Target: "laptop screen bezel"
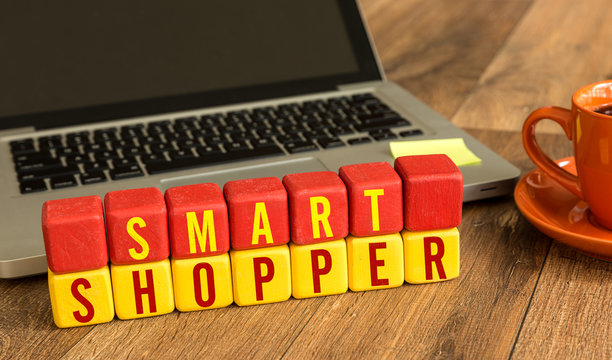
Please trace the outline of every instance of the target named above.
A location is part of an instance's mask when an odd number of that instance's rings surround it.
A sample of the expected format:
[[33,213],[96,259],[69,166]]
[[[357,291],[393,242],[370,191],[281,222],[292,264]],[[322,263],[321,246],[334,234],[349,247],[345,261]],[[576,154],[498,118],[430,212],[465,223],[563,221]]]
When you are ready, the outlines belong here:
[[77,125],[174,112],[269,99],[335,90],[340,86],[355,83],[382,80],[382,73],[362,19],[358,4],[354,1],[337,0],[351,44],[354,56],[358,66],[358,71],[354,72],[321,77],[243,87],[193,93],[189,94],[177,95],[77,108],[66,109],[40,113],[23,114],[0,118],[0,129],[6,129],[32,126],[38,129],[46,129],[58,127]]

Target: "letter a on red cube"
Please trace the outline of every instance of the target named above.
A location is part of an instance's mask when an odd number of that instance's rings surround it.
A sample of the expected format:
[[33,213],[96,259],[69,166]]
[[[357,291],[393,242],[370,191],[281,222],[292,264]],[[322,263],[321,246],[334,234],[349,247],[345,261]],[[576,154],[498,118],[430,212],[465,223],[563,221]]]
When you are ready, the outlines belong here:
[[395,161],[395,169],[402,179],[404,188],[404,225],[406,229],[413,231],[424,231],[457,227],[461,223],[462,210],[463,178],[461,172],[448,156],[441,154],[421,155],[398,157]]
[[356,236],[369,236],[387,234],[398,232],[404,228],[403,209],[403,200],[402,181],[389,163],[385,162],[377,162],[343,166],[339,170],[339,175],[346,185],[348,192],[350,221],[350,233]]
[[42,213],[42,229],[48,265],[52,272],[59,273],[77,272],[96,269],[107,265],[108,261],[106,233],[104,225],[104,218],[101,198],[97,196],[80,197],[47,201],[43,204]]
[[118,265],[157,261],[165,259],[169,256],[169,247],[166,205],[161,191],[157,188],[142,188],[136,189],[113,191],[106,194],[104,201],[108,235],[109,250],[111,262]]
[[228,206],[231,240],[231,248],[236,249],[247,249],[286,244],[290,240],[289,229],[287,192],[278,178],[274,177],[230,181],[225,184],[224,193]]
[[302,245],[340,239],[348,236],[348,208],[347,191],[344,184],[335,172],[327,171],[292,174],[286,175],[283,179],[283,183],[288,191],[291,222],[291,237],[293,242]]
[[207,183],[170,188],[164,193],[168,211],[168,224],[172,257],[180,259],[207,256],[219,254],[229,251],[229,230],[227,206],[221,188],[213,183]]

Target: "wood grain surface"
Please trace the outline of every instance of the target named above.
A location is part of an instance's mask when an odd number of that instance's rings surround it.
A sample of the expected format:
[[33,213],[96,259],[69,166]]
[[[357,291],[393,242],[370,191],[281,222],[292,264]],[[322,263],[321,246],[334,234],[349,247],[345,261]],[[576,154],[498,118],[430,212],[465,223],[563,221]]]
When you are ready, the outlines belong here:
[[[461,273],[458,279],[437,284],[406,285],[393,289],[346,294],[248,307],[231,306],[214,310],[169,315],[69,329],[57,329],[52,320],[46,276],[0,281],[0,359],[145,358],[307,358],[436,358],[497,359],[571,358],[612,359],[612,263],[592,259],[560,244],[539,232],[519,213],[511,196],[465,204],[461,226]],[[535,168],[522,149],[519,131],[526,114],[538,107],[553,104],[568,106],[571,93],[580,86],[612,75],[612,46],[611,1],[527,0],[505,1],[481,0],[361,0],[362,7],[389,79],[402,85],[446,117],[460,125],[526,173]],[[571,155],[571,145],[554,126],[542,126],[538,142],[554,158]]]

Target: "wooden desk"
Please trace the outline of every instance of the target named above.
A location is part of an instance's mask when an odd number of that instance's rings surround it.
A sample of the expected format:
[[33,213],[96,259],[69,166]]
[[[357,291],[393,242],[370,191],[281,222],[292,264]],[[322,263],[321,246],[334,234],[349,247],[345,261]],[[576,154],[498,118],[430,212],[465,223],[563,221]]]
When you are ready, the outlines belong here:
[[[310,358],[314,357],[367,358],[391,357],[408,358],[581,358],[612,359],[612,264],[588,258],[546,237],[529,224],[517,210],[511,197],[466,204],[461,227],[461,274],[458,279],[438,284],[406,285],[395,289],[365,292],[241,308],[234,305],[223,309],[189,313],[175,313],[158,317],[61,330],[53,324],[45,275],[17,280],[0,280],[0,358],[127,358],[213,358]],[[389,78],[401,84],[445,116],[462,126],[525,172],[534,168],[521,147],[518,130],[527,113],[539,106],[554,104],[568,106],[571,93],[581,85],[612,77],[612,53],[609,48],[612,37],[612,4],[607,0],[520,0],[503,2],[483,0],[363,0],[363,7]],[[555,126],[544,127],[540,141],[553,157],[570,155],[570,146]]]

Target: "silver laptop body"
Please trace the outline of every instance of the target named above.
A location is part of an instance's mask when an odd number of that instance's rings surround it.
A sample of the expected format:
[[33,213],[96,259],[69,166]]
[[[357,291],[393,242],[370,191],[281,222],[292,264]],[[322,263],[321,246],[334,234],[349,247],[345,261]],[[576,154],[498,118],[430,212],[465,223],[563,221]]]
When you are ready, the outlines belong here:
[[[200,28],[208,22],[216,23],[211,29],[217,29],[230,18],[238,17],[236,32],[205,33],[207,37],[226,44],[232,50],[232,34],[254,31],[253,24],[239,28],[246,18],[258,17],[258,24],[280,21],[282,26],[304,27],[307,35],[319,40],[329,35],[317,33],[320,26],[340,26],[348,35],[338,36],[352,51],[360,68],[352,72],[367,74],[363,76],[332,75],[337,78],[349,78],[347,83],[330,85],[327,81],[326,89],[311,91],[319,79],[282,79],[276,92],[267,90],[277,85],[267,83],[261,96],[253,96],[258,84],[241,84],[235,92],[230,84],[218,90],[206,88],[201,94],[211,94],[217,103],[210,107],[206,95],[197,107],[199,100],[185,101],[187,108],[175,109],[183,105],[177,88],[168,96],[151,96],[151,100],[127,98],[109,103],[81,103],[69,110],[59,109],[29,113],[26,108],[17,114],[14,106],[0,99],[0,278],[12,278],[47,272],[41,226],[41,207],[44,200],[103,194],[114,190],[155,186],[163,190],[171,187],[213,181],[221,186],[229,180],[270,176],[281,176],[291,173],[327,170],[337,171],[342,165],[381,161],[393,162],[388,141],[454,138],[463,138],[468,147],[483,161],[479,164],[460,167],[464,177],[464,202],[511,193],[519,173],[516,168],[432,110],[402,88],[385,80],[355,2],[343,1],[335,2],[324,0],[302,3],[262,1],[253,9],[247,8],[251,2],[245,1],[244,8],[232,3],[231,8],[210,10],[214,15],[200,15]],[[33,138],[35,151],[40,150],[40,139],[56,139],[59,135],[65,143],[67,134],[90,133],[92,139],[96,130],[141,128],[150,129],[148,124],[162,121],[178,129],[177,119],[191,119],[199,124],[189,132],[200,148],[207,145],[206,141],[197,138],[195,132],[203,127],[202,120],[215,121],[217,114],[248,114],[251,120],[255,110],[287,108],[296,105],[340,102],[344,104],[364,96],[367,103],[369,94],[379,99],[390,112],[398,115],[404,120],[381,130],[363,120],[348,124],[349,132],[321,130],[323,134],[339,142],[332,145],[318,138],[310,139],[311,124],[303,132],[295,131],[306,148],[288,148],[279,140],[281,135],[265,138],[281,150],[246,159],[232,158],[227,162],[202,163],[196,148],[189,153],[201,162],[197,165],[176,167],[183,159],[174,160],[165,152],[169,170],[146,166],[140,154],[133,157],[141,174],[115,177],[114,166],[101,169],[105,181],[87,183],[82,179],[83,164],[69,164],[71,157],[62,158],[55,151],[51,152],[63,166],[75,166],[74,183],[65,184],[41,175],[42,171],[32,170],[45,184],[46,190],[31,192],[21,184],[28,180],[27,168],[19,174],[15,169],[15,148],[25,140]],[[178,9],[179,3],[169,5],[162,2],[145,9],[127,9],[113,25],[117,27],[127,26],[131,18],[135,27],[146,21],[137,17],[148,11],[152,12],[148,19],[167,19],[163,28],[194,20],[194,9]],[[89,12],[90,21],[106,16],[111,24],[114,18],[111,6],[105,3],[104,9],[82,9],[76,1],[72,8],[62,10],[74,19],[81,12]],[[254,135],[241,144],[246,147],[242,153],[255,150],[255,142],[261,139],[266,129],[250,128],[254,121],[239,125],[240,130]],[[6,77],[27,70],[28,64],[11,64],[1,63],[0,75]],[[10,94],[4,85],[0,98],[14,100],[26,93]],[[33,12],[46,13],[41,9],[15,9],[16,13],[32,15],[27,19],[35,19]],[[120,109],[131,116],[119,117],[112,111],[116,104],[127,105]],[[22,25],[15,32],[30,31],[28,23],[21,17]],[[183,140],[177,138],[172,144],[173,156]],[[218,155],[222,160],[228,146],[226,142]],[[262,9],[267,7],[281,10],[272,14]],[[305,118],[295,116],[291,119],[294,125]],[[279,29],[263,29],[264,36]],[[2,14],[1,19],[6,20],[16,14]],[[108,119],[100,119],[100,113],[110,114]],[[324,52],[309,60],[326,57]],[[290,127],[284,127],[281,132],[289,134]],[[144,55],[139,61],[146,63],[148,57]],[[181,41],[181,37],[175,35],[172,41]],[[138,114],[140,104],[144,104],[142,113]],[[230,120],[223,120],[222,126],[227,126]],[[71,61],[71,55],[65,54],[66,61]],[[13,51],[4,51],[4,56],[9,56]],[[209,56],[224,52],[218,49]],[[85,20],[75,22],[83,27]],[[207,1],[197,6],[210,6]],[[319,113],[315,116],[319,119],[325,116]],[[168,42],[162,38],[160,46]],[[62,84],[56,83],[60,93]],[[251,40],[260,38],[248,35]],[[31,40],[33,35],[23,35]],[[273,92],[274,97],[264,97]],[[33,104],[42,108],[46,105]]]

